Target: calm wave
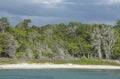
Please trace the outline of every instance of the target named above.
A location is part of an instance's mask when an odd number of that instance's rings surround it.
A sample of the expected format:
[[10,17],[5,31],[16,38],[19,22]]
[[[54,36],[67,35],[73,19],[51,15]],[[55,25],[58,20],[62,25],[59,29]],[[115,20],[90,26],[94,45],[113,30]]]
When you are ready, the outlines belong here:
[[0,79],[120,79],[120,70],[87,70],[71,69],[40,69],[36,70],[38,69],[34,70],[36,69],[24,70],[24,69],[22,70],[16,69],[14,70],[0,70]]

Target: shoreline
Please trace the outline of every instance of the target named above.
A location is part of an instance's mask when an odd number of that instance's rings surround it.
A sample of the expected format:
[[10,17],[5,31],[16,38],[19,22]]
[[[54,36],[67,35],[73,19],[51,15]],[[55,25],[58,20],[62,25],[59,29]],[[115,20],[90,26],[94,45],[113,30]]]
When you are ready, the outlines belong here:
[[84,65],[70,64],[54,64],[50,63],[40,64],[31,64],[25,63],[22,63],[18,64],[10,64],[0,65],[0,69],[111,69],[120,70],[120,66],[116,66],[106,65]]

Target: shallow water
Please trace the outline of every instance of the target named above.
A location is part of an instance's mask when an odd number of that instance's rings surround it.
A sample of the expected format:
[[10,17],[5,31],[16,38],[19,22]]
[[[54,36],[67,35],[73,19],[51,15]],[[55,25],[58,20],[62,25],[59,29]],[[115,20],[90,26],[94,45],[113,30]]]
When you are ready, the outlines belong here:
[[8,69],[9,70],[0,70],[0,79],[120,79],[120,70],[89,70],[73,69],[27,69],[29,70],[25,69],[23,69],[19,70],[21,69],[16,69],[12,70]]

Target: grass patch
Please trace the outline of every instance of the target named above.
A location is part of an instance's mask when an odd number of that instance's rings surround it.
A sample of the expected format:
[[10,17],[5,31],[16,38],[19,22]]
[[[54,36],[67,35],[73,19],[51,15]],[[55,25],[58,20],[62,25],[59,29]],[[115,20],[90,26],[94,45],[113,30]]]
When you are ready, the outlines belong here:
[[115,62],[106,61],[97,59],[85,59],[81,58],[83,59],[73,60],[29,60],[26,62],[31,64],[32,63],[47,63],[60,64],[65,64],[69,63],[73,64],[86,65],[109,65],[120,66],[120,64]]
[[60,64],[66,64],[70,63],[73,64],[86,65],[107,65],[120,66],[120,63],[119,63],[108,61],[96,59],[87,59],[83,58],[76,60],[43,60],[33,59],[29,60],[31,59],[27,60],[23,60],[25,61],[19,59],[15,60],[15,59],[4,58],[0,58],[0,64],[10,64],[23,63],[30,63],[28,64],[37,63],[47,63]]
[[17,62],[13,59],[7,58],[0,58],[0,64],[15,64]]

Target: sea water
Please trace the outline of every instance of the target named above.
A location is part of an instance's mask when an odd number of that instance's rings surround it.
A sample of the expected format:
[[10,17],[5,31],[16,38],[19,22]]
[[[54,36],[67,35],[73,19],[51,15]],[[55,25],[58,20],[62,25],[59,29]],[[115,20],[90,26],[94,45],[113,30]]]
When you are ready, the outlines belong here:
[[5,69],[1,70],[0,71],[0,79],[120,79],[120,70],[90,70],[82,69],[84,70],[78,69],[12,69],[14,70],[10,69],[3,70]]

